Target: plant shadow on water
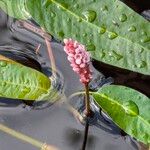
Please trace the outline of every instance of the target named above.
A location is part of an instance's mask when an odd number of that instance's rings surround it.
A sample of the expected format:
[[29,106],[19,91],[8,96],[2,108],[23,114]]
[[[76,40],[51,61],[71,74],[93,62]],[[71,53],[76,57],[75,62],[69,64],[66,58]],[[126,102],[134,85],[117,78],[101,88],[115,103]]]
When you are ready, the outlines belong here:
[[[20,101],[16,100],[5,99],[1,98],[0,101],[1,105],[6,107],[0,107],[0,113],[1,115],[0,122],[12,128],[28,135],[32,137],[56,146],[61,150],[79,150],[81,147],[83,141],[84,127],[81,123],[77,123],[77,122],[70,112],[66,108],[66,104],[61,101],[57,102],[46,109],[37,110],[32,109],[28,110],[23,108],[24,104]],[[41,37],[25,29],[18,26],[18,21],[8,17],[7,15],[0,10],[0,16],[2,19],[0,22],[0,53],[23,64],[43,72],[50,77],[51,73],[49,69],[48,69],[51,65],[47,54],[45,42]],[[96,108],[95,104],[92,103],[92,108],[97,112],[94,117],[95,123],[93,119],[90,127],[87,146],[87,150],[131,150],[137,150],[138,148],[136,141],[128,136],[123,137],[122,132],[105,114]],[[62,90],[62,87],[64,87],[64,92],[66,96],[68,96],[83,89],[77,77],[71,69],[67,60],[61,44],[54,40],[53,40],[51,44],[53,50],[57,68],[62,73],[63,77],[59,77],[60,81],[59,80],[60,85],[57,88]],[[10,149],[15,150],[37,150],[32,146],[19,141],[1,132],[0,133],[0,150],[6,150]],[[101,74],[95,70],[94,71],[95,77],[90,86],[90,90],[97,90],[97,87],[112,83],[112,78],[106,78]],[[77,109],[83,110],[83,96],[77,96],[74,101]],[[41,44],[40,51],[39,49],[40,55],[37,57],[35,50],[39,43]],[[75,102],[79,99],[78,103]]]

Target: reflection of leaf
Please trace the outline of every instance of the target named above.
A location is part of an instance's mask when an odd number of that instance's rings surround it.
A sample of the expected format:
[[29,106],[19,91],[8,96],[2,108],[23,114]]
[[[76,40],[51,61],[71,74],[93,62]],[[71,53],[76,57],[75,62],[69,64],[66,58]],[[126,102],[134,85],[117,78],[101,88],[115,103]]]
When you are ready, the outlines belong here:
[[43,74],[31,68],[24,66],[5,57],[1,55],[0,56],[0,96],[14,99],[35,100],[39,100],[43,99],[48,96],[49,92],[51,91],[50,86],[51,88],[51,83],[48,77],[47,77]]
[[93,94],[95,100],[98,105],[110,116],[117,125],[127,133],[132,136],[136,138],[138,140],[146,144],[150,144],[150,100],[149,98],[133,89],[122,86],[112,85],[108,85],[110,86],[105,86],[103,87],[97,92]]

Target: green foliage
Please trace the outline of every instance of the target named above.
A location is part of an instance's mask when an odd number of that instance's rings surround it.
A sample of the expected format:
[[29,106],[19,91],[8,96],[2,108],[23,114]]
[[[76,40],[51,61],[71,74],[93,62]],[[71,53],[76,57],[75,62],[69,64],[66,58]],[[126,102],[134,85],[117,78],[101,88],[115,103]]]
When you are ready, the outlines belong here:
[[31,68],[24,66],[5,57],[1,55],[0,56],[0,96],[3,97],[15,99],[34,100],[49,100],[46,98],[50,98],[51,87],[51,83],[50,79],[43,74]]
[[79,41],[87,46],[88,50],[90,50],[93,58],[108,64],[133,71],[148,75],[150,75],[150,23],[127,6],[119,0],[55,0],[27,0],[26,4],[28,11],[35,20],[50,33],[55,37],[61,40],[64,38],[72,38]]
[[26,18],[31,15],[35,20],[51,34],[55,37],[61,40],[64,38],[72,38],[79,41],[87,46],[88,50],[90,50],[93,58],[108,64],[118,67],[130,70],[144,74],[150,75],[150,23],[127,6],[119,0],[58,0],[0,0],[0,5],[2,9],[6,11],[6,7],[8,14],[17,18]]
[[25,2],[27,0],[0,0],[0,8],[6,12],[8,15],[9,13],[9,16],[20,19],[27,19],[31,17],[29,13],[26,11],[26,7]]
[[[150,23],[119,0],[0,0],[0,7],[11,16],[21,19],[26,19],[31,16],[44,28],[55,37],[61,40],[65,38],[72,38],[79,41],[87,46],[88,49],[91,53],[93,58],[108,64],[133,71],[148,75],[150,75]],[[127,133],[146,144],[150,144],[150,117],[149,113],[150,107],[150,99],[144,95],[132,89],[126,87],[113,85],[104,87],[97,92],[93,94],[96,102],[113,120],[117,125]],[[7,59],[0,57],[0,95],[4,97],[24,99],[34,100],[37,99],[42,99],[49,96],[51,84],[49,79],[41,73],[32,69]]]
[[127,133],[138,140],[146,144],[150,144],[150,114],[149,116],[150,110],[150,99],[144,95],[137,91],[127,87],[114,85],[108,85],[110,86],[105,86],[101,88],[98,92],[93,93],[93,96],[96,102],[103,110],[105,112],[110,116],[117,125]]
[[51,34],[55,37],[61,40],[64,38],[72,38],[79,41],[87,46],[88,50],[91,50],[92,57],[107,64],[130,70],[144,74],[150,75],[150,23],[127,6],[119,0],[58,0],[0,0],[0,7],[4,10],[10,15],[20,19],[30,18],[30,15],[43,27]]

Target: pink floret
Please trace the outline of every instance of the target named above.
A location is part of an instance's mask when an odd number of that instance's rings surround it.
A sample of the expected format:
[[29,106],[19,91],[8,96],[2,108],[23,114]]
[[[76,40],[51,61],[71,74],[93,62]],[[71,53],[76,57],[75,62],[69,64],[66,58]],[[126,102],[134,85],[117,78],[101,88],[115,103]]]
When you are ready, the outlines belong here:
[[83,84],[87,84],[91,81],[92,77],[92,71],[90,69],[90,55],[88,51],[87,53],[85,46],[76,41],[75,41],[71,39],[64,39],[64,45],[65,43],[64,50],[67,53],[68,57],[67,57],[69,61],[72,64],[70,64],[73,69],[73,71],[75,71],[78,75],[79,73],[80,79],[80,80]]

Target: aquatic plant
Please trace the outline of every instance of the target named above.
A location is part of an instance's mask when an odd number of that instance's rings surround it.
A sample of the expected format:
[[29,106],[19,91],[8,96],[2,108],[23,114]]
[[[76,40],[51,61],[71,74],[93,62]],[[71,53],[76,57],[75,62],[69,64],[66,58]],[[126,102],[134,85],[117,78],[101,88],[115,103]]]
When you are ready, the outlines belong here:
[[87,50],[89,50],[91,54],[92,58],[107,64],[137,72],[148,75],[150,74],[150,62],[148,58],[150,57],[150,36],[150,26],[149,22],[126,5],[119,0],[87,0],[84,2],[81,0],[72,1],[70,0],[4,0],[6,1],[0,0],[0,7],[8,13],[9,15],[19,19],[26,19],[31,17],[43,27],[44,29],[55,37],[61,40],[71,37],[87,46]]
[[85,48],[85,46],[81,44],[76,41],[74,41],[71,39],[64,39],[65,46],[64,47],[64,51],[67,53],[68,57],[69,62],[70,60],[71,66],[76,73],[79,74],[80,78],[80,82],[86,85],[87,84],[91,81],[92,77],[92,71],[90,69],[90,55]]
[[87,53],[85,46],[76,41],[75,41],[71,39],[64,39],[64,45],[65,43],[64,50],[67,53],[68,57],[67,57],[71,64],[70,65],[73,69],[80,77],[80,82],[85,86],[86,96],[86,101],[85,99],[86,107],[86,111],[85,113],[88,117],[90,114],[90,106],[89,93],[89,89],[88,85],[92,78],[92,72],[90,68],[90,55],[88,51]]
[[[111,1],[113,0],[87,0],[84,6],[82,0],[73,1],[69,0],[26,0],[23,4],[22,0],[6,0],[4,1],[0,1],[1,8],[8,12],[9,15],[21,19],[26,19],[31,17],[41,25],[44,29],[55,37],[61,40],[65,38],[73,38],[86,46],[84,46],[70,39],[64,41],[65,45],[65,51],[68,55],[68,58],[74,71],[79,74],[81,83],[85,84],[86,102],[86,113],[88,117],[90,108],[89,99],[89,91],[88,84],[91,79],[91,71],[89,67],[90,60],[89,55],[85,50],[86,49],[90,52],[92,58],[110,65],[137,72],[141,74],[150,75],[150,23],[147,21],[131,9],[121,2],[117,0]],[[96,103],[110,116],[117,125],[127,133],[138,140],[146,144],[150,144],[150,118],[149,114],[150,106],[150,99],[139,92],[127,87],[113,85],[103,87],[96,92],[92,93]],[[46,92],[51,87],[47,77],[43,76],[43,74],[36,72],[36,75],[45,78],[45,85],[50,85],[46,88]],[[4,97],[9,97],[14,98],[12,94],[14,87],[10,90],[10,95],[4,92]],[[8,84],[4,80],[4,78],[0,78],[2,83],[1,90]],[[6,62],[14,68],[19,66],[17,63]],[[33,69],[22,66],[23,69],[35,73]],[[22,99],[26,99],[26,93],[22,96],[24,89],[20,91]],[[3,68],[6,60],[0,60]],[[15,74],[17,74],[19,79],[22,77],[19,76],[20,70]],[[8,68],[5,73],[12,72]],[[34,100],[38,97],[30,97]],[[20,99],[19,95],[14,97]],[[6,4],[9,9],[6,9]],[[80,47],[80,50],[77,48]],[[27,93],[27,90],[24,91]]]
[[88,52],[86,52],[86,50],[85,46],[76,41],[75,41],[71,39],[64,39],[64,43],[65,43],[64,49],[68,56],[68,60],[69,60],[74,71],[78,73],[80,77],[80,81],[85,85],[85,93],[86,97],[85,101],[86,107],[86,113],[87,117],[90,117],[90,104],[89,95],[90,93],[94,96],[95,101],[102,109],[104,111],[110,116],[117,125],[127,133],[132,136],[146,144],[150,144],[150,127],[148,111],[150,110],[150,99],[144,95],[138,92],[137,91],[127,87],[116,85],[105,86],[99,89],[99,91],[95,92],[89,92],[88,86],[89,82],[92,78],[92,75],[89,67],[90,61],[90,56]]
[[35,69],[30,68],[16,62],[1,55],[0,56],[0,75],[1,73],[0,80],[0,93],[1,97],[3,97],[15,99],[33,100],[37,99],[35,100],[49,99],[52,91],[50,90],[51,88],[51,82],[45,75],[40,72],[35,70]]
[[22,141],[30,144],[38,148],[40,148],[40,150],[58,150],[57,148],[51,145],[49,145],[47,144],[32,138],[26,135],[16,131],[2,124],[0,124],[0,130],[10,135],[11,136],[16,138]]

